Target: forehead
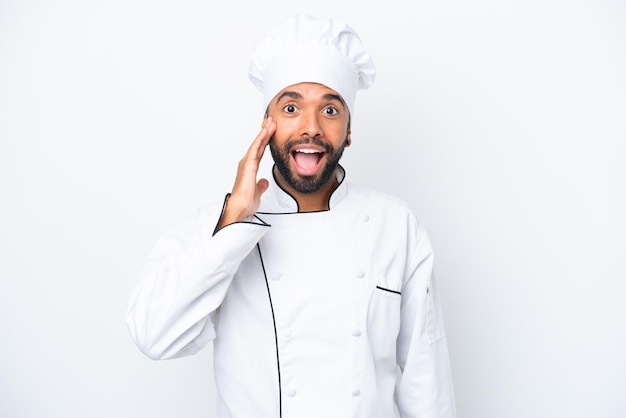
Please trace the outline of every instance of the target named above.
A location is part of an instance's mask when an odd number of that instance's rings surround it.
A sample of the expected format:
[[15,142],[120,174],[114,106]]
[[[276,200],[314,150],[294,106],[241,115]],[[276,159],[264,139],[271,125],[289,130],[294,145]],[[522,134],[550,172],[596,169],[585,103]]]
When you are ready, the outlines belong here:
[[336,101],[345,106],[344,102],[340,95],[334,90],[322,84],[309,82],[304,82],[284,87],[275,97],[273,101],[275,104],[287,100],[311,100]]

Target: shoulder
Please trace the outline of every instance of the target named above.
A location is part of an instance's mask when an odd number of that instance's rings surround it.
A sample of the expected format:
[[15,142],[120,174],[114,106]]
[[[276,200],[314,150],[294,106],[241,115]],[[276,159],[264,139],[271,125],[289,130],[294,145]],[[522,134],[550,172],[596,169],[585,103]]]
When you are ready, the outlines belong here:
[[369,187],[348,182],[347,204],[346,209],[357,213],[366,214],[366,216],[361,215],[360,219],[367,220],[368,228],[376,237],[377,246],[380,251],[392,251],[395,256],[402,258],[401,254],[415,264],[427,258],[432,256],[432,247],[426,230],[409,205],[404,199]]
[[347,204],[351,206],[351,209],[365,210],[371,213],[380,215],[389,220],[394,220],[417,230],[423,230],[422,226],[414,212],[405,200],[397,196],[366,186],[351,182],[346,183],[347,191]]
[[372,208],[378,208],[399,213],[413,214],[412,210],[405,200],[397,196],[377,190],[373,188],[352,182],[348,182],[346,185],[348,192],[348,201],[352,204],[365,204]]

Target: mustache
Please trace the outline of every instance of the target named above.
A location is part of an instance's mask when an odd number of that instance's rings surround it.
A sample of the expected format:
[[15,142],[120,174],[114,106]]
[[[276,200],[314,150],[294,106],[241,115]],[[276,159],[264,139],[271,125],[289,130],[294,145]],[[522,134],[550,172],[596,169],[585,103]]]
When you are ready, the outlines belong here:
[[[313,144],[324,148],[325,152],[329,154],[334,153],[335,149],[332,145],[319,139],[315,137],[304,137],[300,138],[290,139],[289,138],[282,148],[289,154],[293,148],[298,145],[307,144]],[[275,140],[272,136],[271,141]]]

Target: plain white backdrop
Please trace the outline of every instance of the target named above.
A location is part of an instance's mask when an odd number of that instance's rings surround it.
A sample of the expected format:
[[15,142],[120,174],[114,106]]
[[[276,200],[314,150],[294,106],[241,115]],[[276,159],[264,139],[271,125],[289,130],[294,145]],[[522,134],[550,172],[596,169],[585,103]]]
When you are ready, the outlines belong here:
[[351,145],[342,162],[352,180],[398,195],[410,203],[432,238],[447,328],[459,418],[621,418],[626,416],[626,54],[626,3],[618,0],[442,1],[280,1],[252,2],[112,0],[0,0],[0,416],[8,418],[213,417],[215,398],[210,347],[191,358],[158,362],[145,358],[132,343],[124,324],[127,301],[139,271],[157,236],[204,204],[221,199],[231,188],[237,162],[261,127],[261,96],[247,79],[248,55],[253,42],[273,23],[298,10],[340,18],[355,28],[371,51],[379,71],[375,85],[357,96]]

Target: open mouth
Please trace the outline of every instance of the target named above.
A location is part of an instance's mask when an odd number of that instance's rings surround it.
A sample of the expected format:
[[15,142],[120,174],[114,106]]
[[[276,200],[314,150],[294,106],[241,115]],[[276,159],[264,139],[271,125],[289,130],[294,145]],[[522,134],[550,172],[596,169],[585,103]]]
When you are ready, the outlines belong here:
[[323,158],[326,154],[325,151],[319,149],[306,147],[302,147],[291,152],[296,170],[300,175],[307,176],[314,175],[322,165]]

